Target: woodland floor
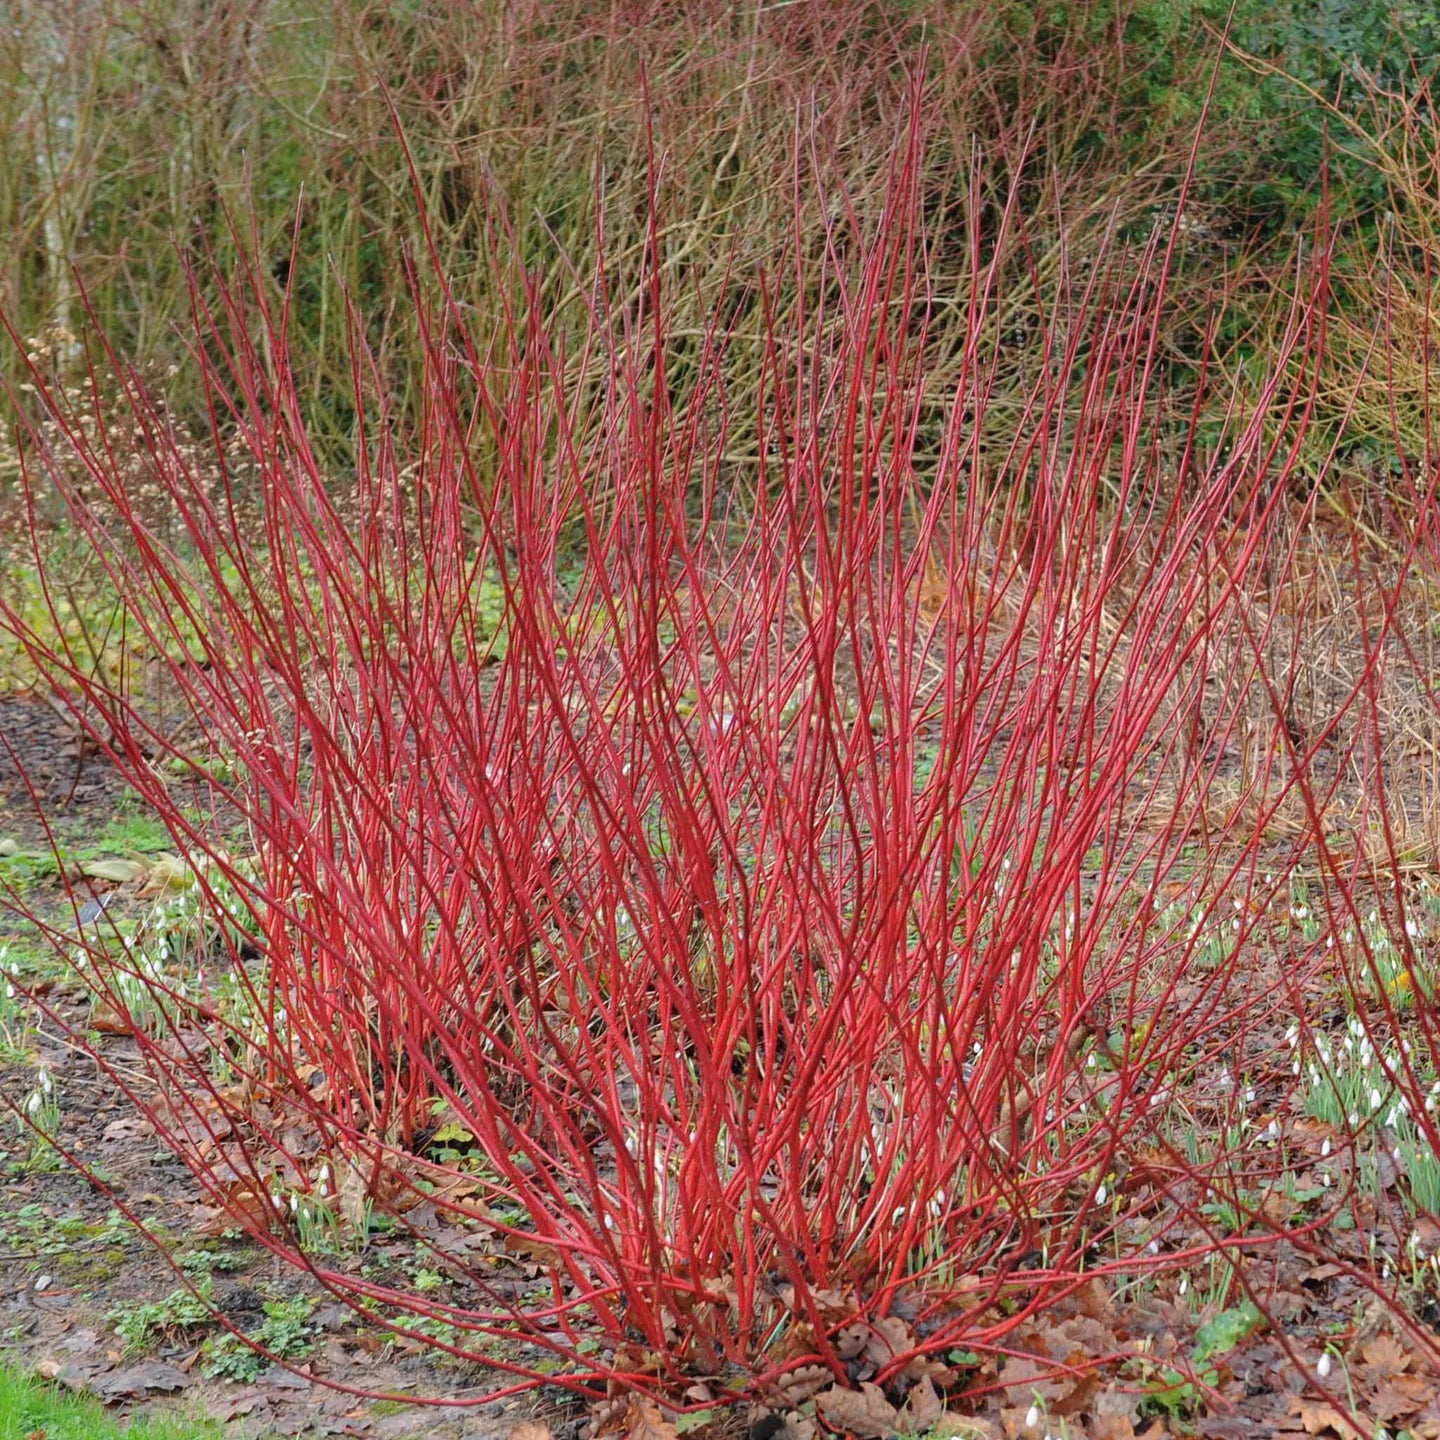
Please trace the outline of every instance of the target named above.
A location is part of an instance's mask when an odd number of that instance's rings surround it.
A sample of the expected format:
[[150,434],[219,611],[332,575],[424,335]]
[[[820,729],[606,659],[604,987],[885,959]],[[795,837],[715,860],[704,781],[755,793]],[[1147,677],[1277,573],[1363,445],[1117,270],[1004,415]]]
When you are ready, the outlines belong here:
[[[225,1221],[93,1059],[75,1051],[40,1010],[31,1010],[3,1050],[0,1091],[12,1106],[23,1105],[41,1067],[54,1077],[65,1143],[110,1187],[107,1194],[27,1138],[12,1118],[0,1125],[0,1361],[94,1393],[122,1410],[175,1410],[224,1422],[236,1436],[309,1433],[384,1438],[423,1433],[441,1440],[506,1436],[525,1420],[539,1419],[558,1440],[569,1440],[590,1423],[586,1408],[557,1389],[535,1397],[485,1401],[503,1377],[367,1331],[309,1280],[224,1232]],[[1165,1367],[1195,1358],[1197,1338],[1239,1292],[1196,1303],[1207,1276],[1197,1263],[1193,1292],[1172,1276],[1129,1290],[1095,1280],[1018,1336],[1004,1366],[977,1358],[963,1393],[950,1393],[949,1433],[1012,1440],[1046,1433],[1128,1440],[1137,1435],[1262,1436],[1279,1433],[1350,1436],[1356,1433],[1317,1391],[1314,1366],[1327,1347],[1337,1359],[1328,1379],[1334,1391],[1375,1428],[1440,1438],[1440,1373],[1399,1338],[1390,1313],[1347,1269],[1391,1254],[1398,1273],[1407,1241],[1433,1254],[1440,1242],[1404,1205],[1404,1174],[1383,1172],[1378,1187],[1356,1191],[1349,1224],[1329,1226],[1306,1253],[1284,1242],[1259,1247],[1242,1260],[1248,1287],[1273,1318],[1206,1363],[1207,1389],[1166,1387]],[[36,800],[61,847],[92,842],[135,818],[135,799],[101,757],[82,753],[68,722],[36,698],[0,697],[0,838],[12,856],[49,850]],[[124,1317],[173,1295],[181,1283],[170,1257],[206,1255],[214,1306],[239,1330],[254,1334],[269,1304],[312,1295],[307,1353],[241,1382],[205,1378],[204,1340],[224,1332],[214,1324],[158,1325],[144,1348],[128,1351],[114,1331]],[[1300,1115],[1279,1113],[1299,1196],[1323,1194],[1323,1167],[1335,1167],[1324,1128]],[[1440,1334],[1440,1307],[1433,1265],[1397,1279],[1394,1302]],[[374,1237],[365,1262],[401,1275],[414,1257],[415,1234]],[[31,984],[46,1005],[74,1019],[91,1002],[58,978]],[[1276,1098],[1286,1091],[1285,1015],[1275,1016],[1271,1070]],[[129,1037],[105,1036],[105,1062],[123,1074]],[[468,1401],[466,1407],[438,1409],[355,1392]],[[27,937],[13,921],[0,917],[0,941],[23,955]],[[117,1204],[144,1223],[159,1247],[114,1214]],[[1322,1023],[1335,998],[1316,993],[1311,1018]],[[803,1438],[814,1426],[797,1412],[786,1429]],[[1167,1245],[1206,1243],[1198,1227],[1192,1236],[1170,1234]],[[773,1416],[752,1425],[756,1437],[779,1433]],[[59,885],[37,872],[32,899]],[[1267,1083],[1263,1060],[1249,1071],[1261,1092]],[[411,1214],[411,1230],[423,1235],[428,1217]],[[1032,1405],[1044,1408],[1041,1426],[1029,1424]],[[1127,1195],[1146,1182],[1132,1172]]]

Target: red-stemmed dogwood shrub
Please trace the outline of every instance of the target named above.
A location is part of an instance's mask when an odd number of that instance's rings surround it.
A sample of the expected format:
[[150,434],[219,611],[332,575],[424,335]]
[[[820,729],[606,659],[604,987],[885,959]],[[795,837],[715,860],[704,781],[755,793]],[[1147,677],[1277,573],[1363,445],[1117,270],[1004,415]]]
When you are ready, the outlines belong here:
[[[1246,599],[1267,563],[1317,338],[1302,307],[1257,403],[1226,411],[1223,449],[1200,453],[1197,398],[1172,406],[1161,391],[1168,233],[1075,262],[1022,296],[999,291],[989,259],[1020,220],[977,203],[963,289],[936,281],[911,141],[877,216],[850,215],[836,193],[825,237],[776,237],[771,286],[721,297],[703,335],[672,332],[657,218],[641,286],[620,296],[592,275],[583,345],[552,342],[539,282],[497,244],[495,263],[516,303],[500,334],[473,334],[459,305],[427,311],[424,425],[401,435],[355,322],[356,477],[324,475],[309,448],[282,308],[241,277],[223,311],[194,317],[215,423],[204,445],[178,433],[113,353],[99,357],[129,407],[123,433],[43,388],[25,452],[31,486],[58,485],[187,723],[9,614],[57,693],[163,819],[192,868],[199,939],[177,957],[115,922],[47,928],[137,1053],[112,1074],[224,1215],[379,1322],[535,1381],[566,1361],[565,1383],[795,1399],[865,1371],[883,1384],[954,1385],[953,1350],[990,1351],[1088,1273],[1168,1264],[1166,1185],[1236,1172],[1255,1140],[1222,1105],[1202,1154],[1182,1163],[1170,1098],[1189,1076],[1223,1068],[1281,981],[1246,978],[1238,961],[1254,907],[1218,959],[1204,927],[1262,884],[1258,838],[1227,852],[1212,843],[1227,740],[1247,705],[1247,675],[1214,667],[1245,654]],[[421,1213],[446,1287],[421,1293],[368,1277],[347,1253],[378,1222],[414,1228]],[[727,358],[739,330],[761,341],[759,468],[728,456]],[[1273,812],[1290,784],[1253,777],[1231,800]],[[1154,1204],[1120,1207],[1121,1185],[1142,1152]],[[158,523],[125,477],[137,463],[171,509]],[[939,409],[924,380],[939,353],[961,378]],[[1038,362],[1017,391],[1006,353],[1016,326]],[[796,163],[796,187],[820,185],[820,168]]]

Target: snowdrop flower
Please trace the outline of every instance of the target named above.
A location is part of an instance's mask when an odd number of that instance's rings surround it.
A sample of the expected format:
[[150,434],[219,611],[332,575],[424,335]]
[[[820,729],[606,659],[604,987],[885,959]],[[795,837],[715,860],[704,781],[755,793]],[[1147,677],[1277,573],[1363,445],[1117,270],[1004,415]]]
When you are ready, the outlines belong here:
[[1027,1411],[1025,1418],[1025,1424],[1027,1429],[1034,1429],[1039,1425],[1040,1413],[1037,1404],[1032,1404]]
[[1331,1154],[1332,1146],[1330,1139],[1326,1138],[1322,1144],[1321,1157],[1326,1158]]
[[1371,1087],[1370,1096],[1370,1107],[1372,1111],[1378,1110],[1383,1102],[1383,1098],[1379,1089]]
[[45,1095],[50,1095],[53,1091],[53,1082],[51,1076],[45,1069],[41,1068],[37,1073],[37,1083],[40,1091]]
[[1407,918],[1405,925],[1405,931],[1407,936],[1412,940],[1418,938],[1421,933],[1420,928],[1413,918]]
[[32,1118],[38,1117],[43,1107],[44,1101],[41,1095],[38,1091],[32,1093],[27,1103],[27,1111]]
[[1181,1298],[1187,1294],[1189,1286],[1189,1280],[1188,1275],[1182,1275],[1180,1279],[1177,1292]]
[[1330,1353],[1326,1350],[1321,1356],[1317,1364],[1317,1373],[1321,1379],[1328,1378],[1331,1373],[1332,1367],[1332,1358]]
[[1095,1201],[1097,1205],[1104,1205],[1108,1193],[1106,1185],[1103,1183],[1098,1186],[1095,1195]]

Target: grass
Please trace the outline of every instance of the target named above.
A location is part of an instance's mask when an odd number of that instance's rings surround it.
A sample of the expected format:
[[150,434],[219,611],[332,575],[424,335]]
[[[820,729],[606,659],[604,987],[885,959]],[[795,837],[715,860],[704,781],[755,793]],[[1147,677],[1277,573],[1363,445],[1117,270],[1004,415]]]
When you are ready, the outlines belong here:
[[176,1418],[140,1417],[128,1422],[117,1418],[92,1398],[70,1393],[54,1385],[0,1366],[0,1440],[132,1440],[210,1440],[223,1434],[220,1426],[214,1422]]

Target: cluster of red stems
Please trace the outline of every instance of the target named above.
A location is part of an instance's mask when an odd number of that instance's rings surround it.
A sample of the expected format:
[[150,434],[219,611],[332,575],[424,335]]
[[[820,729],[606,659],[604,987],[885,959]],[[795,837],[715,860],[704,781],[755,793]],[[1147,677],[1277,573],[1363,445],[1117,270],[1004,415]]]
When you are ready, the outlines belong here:
[[[1323,352],[1324,250],[1264,386],[1208,452],[1158,384],[1170,234],[1075,265],[1041,316],[1043,365],[1004,401],[1014,440],[997,448],[992,415],[1011,299],[988,260],[1015,211],[975,221],[969,294],[935,294],[913,161],[898,163],[880,223],[837,222],[820,251],[777,238],[774,291],[721,296],[700,339],[670,334],[657,224],[648,280],[624,305],[594,276],[584,333],[551,334],[535,280],[495,253],[519,300],[502,334],[477,336],[443,288],[426,307],[427,389],[420,433],[402,439],[356,321],[357,492],[342,502],[311,449],[287,358],[286,315],[257,277],[195,320],[214,424],[202,459],[114,353],[98,352],[168,518],[136,502],[125,439],[34,377],[42,412],[23,447],[32,490],[56,486],[194,726],[160,726],[134,690],[11,612],[54,688],[171,830],[215,922],[199,973],[185,983],[88,931],[50,931],[121,1016],[142,983],[158,1004],[132,1026],[139,1057],[113,1074],[210,1197],[263,1245],[402,1334],[418,1315],[434,1343],[538,1381],[564,1360],[569,1383],[761,1393],[800,1364],[847,1374],[832,1337],[844,1324],[902,1314],[917,1355],[990,1348],[1089,1274],[1193,1264],[1197,1251],[1133,1246],[1116,1222],[1115,1175],[1144,1154],[1158,1210],[1193,1224],[1212,1180],[1264,1185],[1266,1160],[1217,1105],[1198,1158],[1179,1147],[1168,1094],[1233,1062],[1254,1025],[1321,956],[1305,949],[1276,981],[1246,978],[1244,928],[1228,961],[1202,967],[1191,912],[1248,927],[1275,857],[1265,817],[1298,796],[1332,916],[1354,909],[1357,873],[1325,840],[1318,749],[1365,727],[1399,592],[1370,592],[1368,672],[1322,732],[1292,734],[1265,599],[1295,560],[1291,472]],[[302,1244],[275,1191],[409,1222],[421,1199],[450,1221],[479,1220],[534,1272],[518,1285],[464,1246],[442,1255],[453,1285],[441,1296],[388,1287]],[[1260,695],[1272,765],[1247,834],[1219,833],[1209,799]],[[730,326],[764,333],[758,463],[729,459],[726,367]],[[926,383],[933,315],[959,304],[966,316],[954,390],[938,406]],[[1258,1202],[1247,1226],[1212,1243],[1245,1247],[1279,1232]],[[177,759],[220,801],[213,822],[196,816]],[[439,1125],[464,1156],[435,1158]]]

